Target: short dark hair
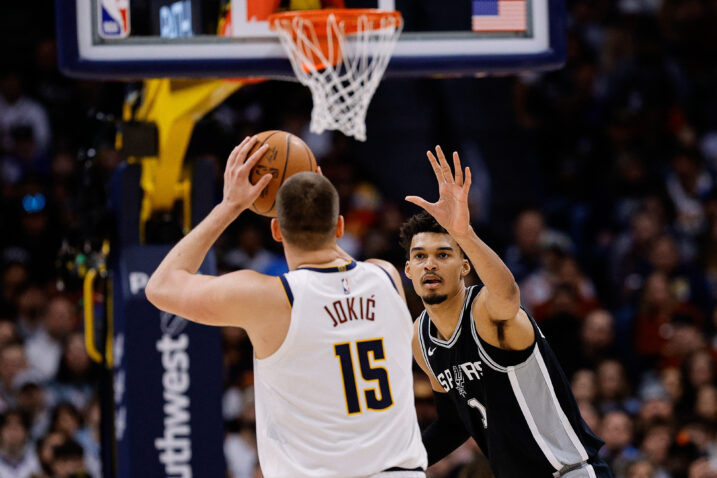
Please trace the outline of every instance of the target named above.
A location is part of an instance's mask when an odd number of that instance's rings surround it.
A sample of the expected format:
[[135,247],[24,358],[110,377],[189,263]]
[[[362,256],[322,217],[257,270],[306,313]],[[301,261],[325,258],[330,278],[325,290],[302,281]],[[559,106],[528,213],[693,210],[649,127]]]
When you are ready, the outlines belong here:
[[310,172],[302,172],[294,175],[282,184],[277,195],[277,217],[282,235],[286,241],[292,245],[305,250],[314,250],[326,244],[335,234],[339,210],[339,200],[337,191],[330,181],[321,175]]
[[53,447],[53,458],[56,460],[63,460],[82,459],[84,456],[84,450],[80,444],[75,440],[71,438],[66,438],[63,442]]
[[8,410],[4,413],[0,415],[0,429],[3,429],[9,422],[11,417],[16,417],[25,430],[29,431],[31,427],[31,422],[30,418],[26,413],[19,409],[14,408]]
[[[403,223],[400,230],[400,243],[404,250],[408,259],[410,256],[410,250],[413,236],[424,232],[444,234],[449,234],[446,229],[441,226],[427,211],[422,211],[416,214]],[[465,257],[465,253],[459,248],[462,255]]]

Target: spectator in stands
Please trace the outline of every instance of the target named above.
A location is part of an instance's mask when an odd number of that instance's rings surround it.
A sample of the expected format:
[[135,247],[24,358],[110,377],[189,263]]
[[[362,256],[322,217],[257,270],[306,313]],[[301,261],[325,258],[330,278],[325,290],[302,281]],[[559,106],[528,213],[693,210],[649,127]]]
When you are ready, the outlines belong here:
[[55,402],[69,402],[81,410],[88,406],[94,394],[93,384],[97,382],[98,371],[96,364],[92,363],[85,349],[84,335],[79,332],[72,332],[65,340],[64,346],[60,363],[56,376],[50,387]]
[[637,295],[644,285],[646,272],[649,268],[649,254],[652,249],[652,244],[659,235],[663,227],[658,218],[644,208],[635,212],[630,222],[630,230],[622,232],[613,243],[610,262],[611,266],[611,285],[617,288],[617,296],[620,304],[625,302],[629,303]]
[[639,452],[633,445],[633,424],[629,416],[624,412],[616,410],[607,413],[603,419],[601,428],[598,433],[605,442],[605,446],[600,450],[600,456],[605,459],[614,471],[623,470],[633,460],[639,458]]
[[37,441],[37,454],[41,467],[41,471],[36,474],[33,478],[51,478],[53,474],[52,466],[54,459],[54,448],[64,443],[67,438],[61,432],[50,432]]
[[586,315],[581,327],[580,334],[580,350],[581,356],[580,361],[580,365],[585,368],[594,369],[601,361],[617,356],[617,350],[614,343],[615,339],[614,319],[611,313],[604,309],[595,309]]
[[18,409],[27,417],[30,425],[30,435],[33,440],[37,440],[45,434],[49,428],[50,422],[48,391],[35,379],[29,377],[29,379],[18,385],[17,396]]
[[697,390],[694,408],[695,413],[697,417],[709,426],[713,428],[717,427],[717,386],[710,384],[706,384],[700,386]]
[[0,416],[0,478],[28,478],[33,474],[41,470],[34,448],[29,439],[27,418],[21,412],[14,410],[8,410]]
[[[665,356],[665,348],[670,336],[667,332],[673,324],[673,320],[677,317],[682,321],[691,321],[700,322],[701,313],[691,304],[678,301],[670,287],[667,276],[660,272],[655,272],[648,277],[642,295],[641,302],[638,309],[632,335],[634,343],[634,349],[640,360],[641,369],[657,366]],[[669,363],[662,363],[663,367]]]
[[264,244],[267,240],[259,225],[254,222],[247,222],[237,231],[236,246],[227,251],[222,258],[223,267],[228,271],[242,269],[251,269],[260,272],[270,274],[276,269],[278,274],[288,271],[288,267],[281,268],[277,263],[282,263],[281,257],[275,253],[266,248]]
[[646,424],[656,420],[672,420],[674,417],[674,406],[667,391],[661,383],[655,379],[649,379],[640,389],[639,394],[640,406],[639,413],[637,418],[640,425]]
[[0,79],[0,147],[6,150],[10,150],[15,146],[12,137],[12,131],[20,127],[27,127],[39,152],[46,152],[50,146],[51,130],[46,111],[40,104],[23,93],[21,76],[16,72],[11,71],[4,74]]
[[674,405],[678,404],[682,398],[684,390],[683,389],[682,375],[679,367],[665,367],[660,372],[660,382],[666,392],[671,403]]
[[677,301],[685,303],[690,303],[699,307],[701,313],[708,314],[712,309],[712,299],[710,298],[706,280],[701,272],[683,262],[676,243],[670,235],[662,235],[655,239],[650,249],[650,263],[654,271],[662,273],[668,278],[670,288]]
[[14,251],[5,250],[6,254],[14,252],[21,256],[23,260],[12,259],[5,264],[2,273],[2,278],[1,282],[2,288],[0,294],[2,294],[2,301],[5,307],[10,307],[14,309],[17,307],[17,299],[22,291],[27,287],[30,279],[27,264],[28,259],[24,251],[14,248]]
[[37,333],[28,339],[26,347],[29,365],[37,372],[39,378],[44,381],[49,381],[56,376],[62,356],[62,346],[78,323],[76,305],[65,296],[56,296],[49,301],[46,312],[42,320],[42,327],[38,329]]
[[590,369],[579,369],[573,375],[571,385],[573,394],[577,402],[585,401],[591,403],[595,402],[597,395],[597,378],[595,372]]
[[682,365],[682,381],[684,390],[681,401],[678,405],[680,412],[684,415],[688,415],[692,413],[697,399],[698,390],[703,386],[710,385],[715,383],[715,360],[712,354],[706,349],[700,349],[688,355]]
[[24,347],[21,342],[11,342],[0,349],[0,412],[16,406],[17,402],[15,392],[16,380],[28,371]]
[[35,284],[31,284],[22,291],[18,297],[16,326],[17,332],[22,340],[26,340],[37,333],[40,327],[47,305],[48,299],[47,294],[42,288]]
[[100,435],[100,426],[101,414],[99,401],[96,397],[86,408],[84,419],[85,426],[75,434],[75,438],[82,447],[84,452],[84,457],[85,467],[90,475],[97,478],[101,478],[101,472],[102,464],[101,460]]
[[507,248],[504,255],[505,262],[513,274],[518,283],[540,268],[542,249],[540,243],[541,238],[545,230],[544,218],[542,213],[536,209],[524,209],[517,217],[514,224],[514,243]]
[[80,429],[82,425],[82,418],[77,409],[71,404],[67,402],[61,402],[53,410],[50,422],[50,431],[63,433],[66,437],[74,438],[76,434]]
[[625,478],[658,478],[655,474],[655,469],[649,460],[641,459],[630,463],[627,467]]
[[715,187],[713,178],[704,166],[698,152],[690,148],[679,148],[675,153],[671,162],[671,169],[666,179],[666,187],[670,197],[676,209],[675,228],[683,241],[682,249],[688,257],[694,257],[694,240],[704,229],[706,225],[705,212],[701,201],[708,197]]
[[614,410],[622,410],[634,416],[639,410],[639,402],[631,394],[631,388],[623,364],[614,359],[609,359],[600,363],[597,367],[598,399],[598,405],[600,410],[604,413]]
[[53,478],[91,478],[87,472],[84,464],[83,451],[82,447],[73,439],[68,438],[62,443],[53,448],[53,460],[51,464],[52,474]]
[[670,478],[671,474],[668,471],[669,452],[672,444],[674,434],[671,425],[668,421],[660,419],[656,419],[644,425],[644,429],[642,435],[640,450],[655,468],[654,473],[655,478]]

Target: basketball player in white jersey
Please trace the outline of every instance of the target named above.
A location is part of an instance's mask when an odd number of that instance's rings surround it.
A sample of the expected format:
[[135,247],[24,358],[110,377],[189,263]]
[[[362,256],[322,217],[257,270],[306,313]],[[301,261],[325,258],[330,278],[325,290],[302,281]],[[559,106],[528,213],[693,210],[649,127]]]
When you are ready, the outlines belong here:
[[290,272],[280,277],[271,277],[247,269],[216,277],[196,273],[212,244],[235,218],[253,203],[271,178],[269,174],[252,187],[248,173],[266,151],[265,145],[244,162],[256,139],[248,138],[231,153],[226,166],[223,201],[168,253],[147,284],[146,297],[158,308],[202,324],[244,327],[253,345],[258,452],[263,473],[266,478],[338,477],[423,477],[427,460],[416,418],[413,392],[411,343],[414,330],[397,270],[387,262],[376,260],[356,262],[337,246],[336,239],[343,234],[344,222],[338,211],[338,194],[329,181],[317,173],[299,173],[284,182],[277,196],[277,218],[271,221],[272,237],[283,245]]

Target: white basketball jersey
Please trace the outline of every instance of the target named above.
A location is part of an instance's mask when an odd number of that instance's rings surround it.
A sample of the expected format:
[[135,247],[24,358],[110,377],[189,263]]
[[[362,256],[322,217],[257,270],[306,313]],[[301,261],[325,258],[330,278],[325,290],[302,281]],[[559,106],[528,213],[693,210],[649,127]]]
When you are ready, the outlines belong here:
[[428,464],[416,416],[413,390],[411,342],[414,329],[409,312],[387,273],[375,264],[352,262],[345,266],[320,269],[298,269],[281,277],[292,309],[290,326],[284,342],[274,354],[264,359],[254,359],[258,453],[265,478],[339,477],[343,478],[372,476],[387,470],[419,470],[418,477]]

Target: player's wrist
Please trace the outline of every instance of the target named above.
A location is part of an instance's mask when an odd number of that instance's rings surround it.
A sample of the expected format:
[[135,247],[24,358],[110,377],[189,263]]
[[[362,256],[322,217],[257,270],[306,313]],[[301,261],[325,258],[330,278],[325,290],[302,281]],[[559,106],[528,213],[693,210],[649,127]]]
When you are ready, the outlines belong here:
[[476,236],[475,232],[470,223],[465,229],[448,231],[451,236],[458,242],[464,241],[471,240]]
[[237,218],[242,212],[248,208],[247,206],[240,204],[233,204],[225,200],[223,200],[215,207],[215,211],[222,222],[226,222],[227,225]]

